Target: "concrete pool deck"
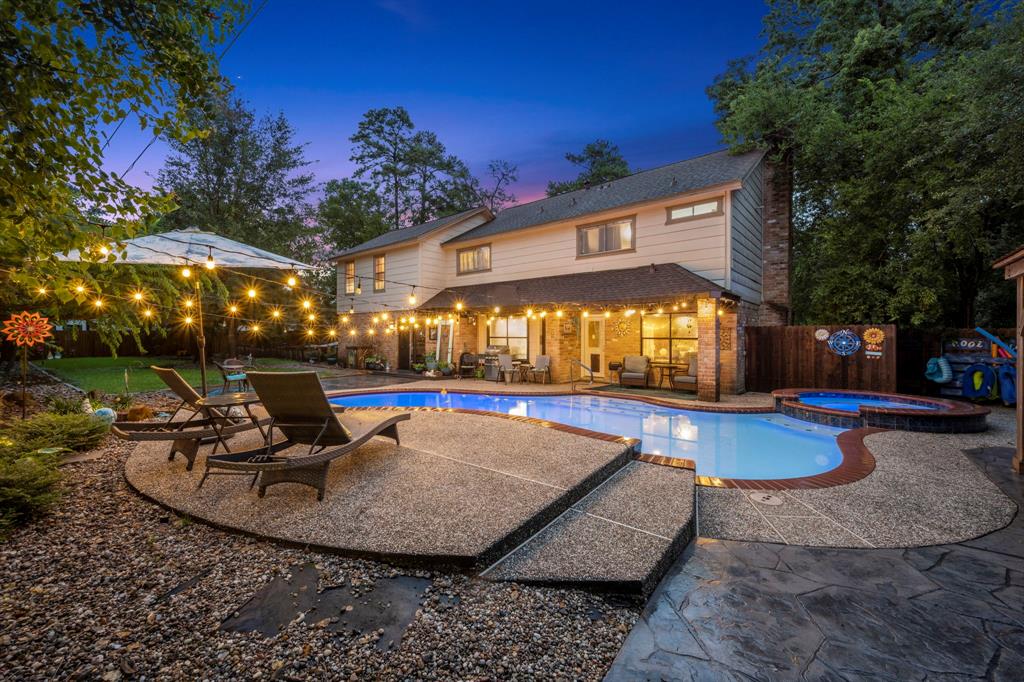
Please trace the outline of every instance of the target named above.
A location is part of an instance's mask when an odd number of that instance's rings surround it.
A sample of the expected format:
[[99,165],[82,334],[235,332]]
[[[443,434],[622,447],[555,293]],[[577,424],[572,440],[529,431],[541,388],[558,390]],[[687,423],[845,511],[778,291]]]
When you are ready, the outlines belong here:
[[868,435],[863,441],[875,458],[875,471],[855,483],[827,488],[756,491],[698,486],[699,532],[704,537],[827,547],[910,547],[965,541],[1002,528],[1012,520],[1018,506],[963,454],[964,450],[1008,445],[1014,441],[1013,412],[1007,408],[994,408],[989,418],[990,430],[974,434],[940,434],[888,431]]

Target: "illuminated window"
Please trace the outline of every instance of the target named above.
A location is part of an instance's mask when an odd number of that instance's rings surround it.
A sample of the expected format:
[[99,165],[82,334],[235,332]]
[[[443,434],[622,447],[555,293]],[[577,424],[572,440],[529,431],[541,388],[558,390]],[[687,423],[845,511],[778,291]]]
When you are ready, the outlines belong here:
[[355,283],[355,261],[350,261],[345,263],[345,294],[351,294],[355,293],[356,284]]
[[577,256],[586,256],[632,250],[635,248],[635,218],[631,217],[605,223],[581,226],[577,228]]
[[494,318],[488,326],[488,345],[508,346],[513,358],[529,357],[528,336],[528,322],[526,317],[501,316]]
[[457,253],[457,273],[460,274],[489,271],[491,268],[491,247],[490,244],[462,249],[459,249]]
[[383,292],[385,289],[385,255],[374,256],[374,292]]
[[667,208],[667,224],[682,222],[717,215],[722,215],[722,201],[719,197],[714,199],[680,205]]
[[696,316],[689,314],[658,314],[643,316],[641,327],[641,353],[651,358],[652,363],[683,363],[687,353],[697,351],[697,323]]

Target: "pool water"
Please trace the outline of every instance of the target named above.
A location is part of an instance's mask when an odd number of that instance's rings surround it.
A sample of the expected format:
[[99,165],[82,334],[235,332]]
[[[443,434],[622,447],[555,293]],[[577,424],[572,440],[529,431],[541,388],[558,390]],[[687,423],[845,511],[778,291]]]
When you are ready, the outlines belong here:
[[650,454],[692,459],[700,476],[744,479],[780,479],[818,475],[837,467],[843,458],[835,440],[842,429],[808,423],[778,414],[743,414],[691,411],[652,405],[638,401],[585,395],[531,397],[484,394],[417,392],[384,392],[331,398],[331,402],[338,405],[376,407],[382,406],[459,408],[481,410],[536,418],[609,434],[636,438],[642,441],[641,451]]
[[800,394],[799,403],[821,408],[845,411],[853,413],[859,412],[860,406],[907,409],[936,410],[935,406],[863,396],[836,394]]

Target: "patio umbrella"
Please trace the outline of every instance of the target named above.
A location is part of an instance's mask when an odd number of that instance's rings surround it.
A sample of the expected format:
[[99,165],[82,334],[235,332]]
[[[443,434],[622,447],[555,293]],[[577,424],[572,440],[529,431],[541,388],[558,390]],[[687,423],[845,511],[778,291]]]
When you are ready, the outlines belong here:
[[[295,260],[197,228],[183,229],[133,238],[120,243],[122,248],[117,263],[132,265],[167,265],[180,267],[184,265],[200,266],[211,259],[217,266],[259,269],[310,270],[314,267]],[[203,395],[207,394],[206,353],[201,300],[197,295],[198,311],[197,343],[200,357],[200,369]],[[59,260],[72,261],[82,261],[81,253],[77,249],[64,254],[55,254]],[[196,283],[197,291],[199,286],[197,277]]]

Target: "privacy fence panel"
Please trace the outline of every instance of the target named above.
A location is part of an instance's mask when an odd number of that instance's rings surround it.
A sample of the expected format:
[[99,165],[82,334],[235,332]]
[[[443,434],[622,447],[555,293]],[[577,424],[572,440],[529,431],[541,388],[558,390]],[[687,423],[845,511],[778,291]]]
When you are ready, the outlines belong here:
[[[779,326],[746,328],[746,389],[752,391],[767,392],[780,388],[836,388],[894,392],[897,387],[897,335],[895,325],[865,325],[823,326]],[[865,333],[869,330],[880,330],[885,339],[876,343],[879,333],[872,331],[865,340]]]

